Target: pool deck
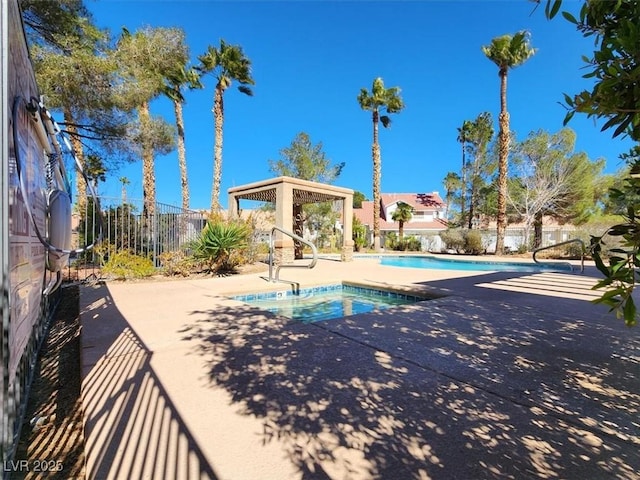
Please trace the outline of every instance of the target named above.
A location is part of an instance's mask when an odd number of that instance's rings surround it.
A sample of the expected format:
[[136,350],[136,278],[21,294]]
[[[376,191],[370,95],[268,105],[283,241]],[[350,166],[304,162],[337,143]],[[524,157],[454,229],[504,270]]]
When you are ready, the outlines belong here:
[[[627,328],[604,308],[588,302],[597,296],[590,288],[599,276],[591,265],[583,273],[498,273],[425,270],[382,266],[374,259],[359,258],[349,263],[321,259],[315,269],[282,269],[280,277],[290,283],[269,284],[264,278],[266,272],[218,278],[100,284],[81,288],[83,397],[88,479],[221,479],[227,480],[396,479],[640,479],[640,330]],[[443,296],[434,300],[312,324],[291,321],[226,298],[232,294],[328,284],[343,281],[363,282],[379,288],[389,286]]]

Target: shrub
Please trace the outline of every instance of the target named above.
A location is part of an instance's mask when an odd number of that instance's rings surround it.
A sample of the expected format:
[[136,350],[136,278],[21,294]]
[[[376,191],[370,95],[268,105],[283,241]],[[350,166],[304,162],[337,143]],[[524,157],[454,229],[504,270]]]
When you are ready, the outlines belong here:
[[353,221],[352,234],[352,238],[354,242],[355,251],[359,251],[365,246],[366,242],[366,228],[357,217],[356,218],[354,214]]
[[440,233],[440,236],[445,245],[447,249],[452,249],[459,253],[464,249],[465,244],[465,240],[462,231],[459,229],[449,229]]
[[195,243],[195,257],[206,262],[209,271],[227,271],[231,270],[240,263],[239,255],[249,246],[250,229],[245,222],[238,220],[227,220],[215,219],[208,221],[200,236]]
[[394,232],[388,232],[385,236],[384,243],[384,247],[388,249],[395,250],[398,245],[398,238],[396,233]]
[[143,278],[151,276],[157,272],[150,258],[137,255],[128,250],[120,250],[120,251],[112,253],[102,267],[102,275],[116,279],[124,279]]
[[403,242],[404,244],[404,250],[413,251],[421,251],[421,247],[422,247],[420,239],[414,236],[410,236],[405,238]]
[[198,262],[191,256],[182,251],[171,251],[169,252],[165,252],[159,255],[159,259],[162,267],[162,274],[169,276],[188,276],[195,271],[198,270]]
[[484,249],[483,241],[481,233],[477,230],[466,230],[464,233],[464,247],[465,253],[474,255],[478,255],[484,253],[485,247]]

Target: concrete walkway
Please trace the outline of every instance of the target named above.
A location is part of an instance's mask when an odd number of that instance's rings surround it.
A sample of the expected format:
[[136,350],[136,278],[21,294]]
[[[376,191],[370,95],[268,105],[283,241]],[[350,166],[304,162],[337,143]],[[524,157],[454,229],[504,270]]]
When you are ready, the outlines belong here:
[[603,308],[590,303],[597,275],[589,268],[586,274],[479,273],[424,270],[382,266],[374,259],[357,259],[349,264],[322,259],[314,270],[283,269],[280,276],[301,287],[350,280],[405,287],[447,295],[436,300],[312,324],[299,324],[226,298],[228,294],[290,288],[287,284],[268,284],[263,273],[210,279],[120,283],[84,287],[81,293],[83,360],[83,389],[88,479],[222,479],[226,480],[355,479],[635,479],[640,479],[640,329],[628,329]]

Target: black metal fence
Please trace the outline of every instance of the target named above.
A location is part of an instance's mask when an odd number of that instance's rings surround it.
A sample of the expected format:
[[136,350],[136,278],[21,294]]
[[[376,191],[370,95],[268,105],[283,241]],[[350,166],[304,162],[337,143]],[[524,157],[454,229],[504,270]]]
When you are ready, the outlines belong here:
[[197,238],[206,223],[207,213],[202,211],[186,210],[179,207],[156,202],[152,212],[146,211],[141,200],[125,200],[101,196],[99,200],[99,210],[93,199],[89,199],[82,208],[76,208],[73,214],[73,248],[82,249],[95,243],[95,247],[79,253],[70,259],[68,273],[71,278],[82,279],[91,274],[96,275],[102,260],[111,252],[128,250],[132,253],[150,258],[156,267],[160,267],[160,257],[162,253],[187,249],[190,243]]

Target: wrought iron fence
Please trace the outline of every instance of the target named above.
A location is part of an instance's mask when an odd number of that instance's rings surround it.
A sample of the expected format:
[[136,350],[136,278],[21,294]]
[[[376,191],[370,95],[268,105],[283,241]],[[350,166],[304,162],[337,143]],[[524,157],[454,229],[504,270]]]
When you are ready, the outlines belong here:
[[68,276],[72,279],[82,280],[88,276],[97,274],[101,263],[110,251],[128,250],[132,253],[150,258],[156,267],[160,267],[160,255],[164,253],[188,249],[191,242],[197,238],[207,220],[207,212],[186,210],[179,207],[157,202],[152,212],[146,211],[142,200],[124,200],[116,198],[99,197],[99,211],[93,199],[89,199],[82,208],[76,208],[73,214],[73,248],[80,249],[92,244],[97,240],[99,235],[102,237],[95,247],[82,252],[69,260]]

